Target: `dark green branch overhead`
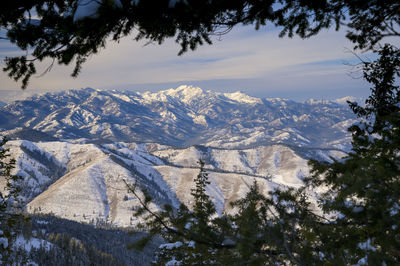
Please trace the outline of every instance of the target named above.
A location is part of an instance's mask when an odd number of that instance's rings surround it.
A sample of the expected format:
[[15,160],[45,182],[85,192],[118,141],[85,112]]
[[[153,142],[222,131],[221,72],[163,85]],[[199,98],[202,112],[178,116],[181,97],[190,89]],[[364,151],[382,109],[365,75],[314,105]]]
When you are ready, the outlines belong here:
[[174,38],[180,47],[179,54],[195,49],[200,45],[212,43],[212,36],[224,34],[237,25],[254,25],[256,30],[261,26],[270,24],[279,28],[281,37],[285,36],[292,37],[297,35],[305,39],[316,34],[322,29],[334,27],[337,31],[344,24],[347,31],[347,36],[358,49],[372,49],[383,37],[400,36],[400,2],[395,0],[389,1],[340,0],[324,1],[289,0],[285,1],[273,0],[260,1],[256,0],[245,1],[229,0],[196,1],[192,0],[173,1],[128,0],[17,0],[4,2],[0,11],[0,28],[6,32],[5,38],[27,53],[22,56],[6,58],[4,70],[15,81],[22,81],[22,89],[27,87],[30,77],[36,73],[36,62],[49,58],[60,64],[74,64],[73,77],[78,75],[82,65],[90,55],[95,54],[106,45],[106,41],[117,41],[130,34],[137,42],[142,39],[160,44],[168,38]]

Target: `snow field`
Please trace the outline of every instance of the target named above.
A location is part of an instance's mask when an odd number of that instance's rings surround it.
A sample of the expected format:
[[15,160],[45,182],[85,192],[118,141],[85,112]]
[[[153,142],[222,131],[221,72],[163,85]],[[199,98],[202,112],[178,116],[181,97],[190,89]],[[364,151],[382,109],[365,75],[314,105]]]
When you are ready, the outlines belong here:
[[[64,142],[31,142],[11,141],[12,154],[20,160],[17,171],[23,172],[23,168],[35,169],[34,160],[20,148],[21,145],[40,152],[59,165],[65,168],[65,174],[38,195],[27,204],[27,210],[31,212],[52,213],[62,218],[89,223],[99,220],[118,226],[132,226],[141,221],[132,218],[133,210],[139,206],[138,199],[128,192],[124,180],[132,184],[139,179],[158,189],[154,196],[163,198],[165,203],[165,197],[176,207],[182,202],[190,207],[194,203],[190,192],[194,187],[193,180],[199,172],[198,159],[207,161],[206,168],[211,183],[206,189],[215,204],[218,213],[233,212],[230,203],[244,197],[255,179],[263,193],[284,186],[299,187],[302,183],[302,178],[308,174],[307,160],[301,157],[288,147],[283,145],[261,146],[250,149],[237,150],[191,147],[184,149],[176,149],[164,145],[115,142],[99,146],[92,144],[76,144]],[[28,180],[33,175],[47,181],[46,176],[42,176],[34,171],[27,171],[24,178]],[[338,151],[320,150],[321,156],[340,155]],[[32,188],[40,190],[39,184],[31,183]],[[153,204],[152,209],[162,208]]]

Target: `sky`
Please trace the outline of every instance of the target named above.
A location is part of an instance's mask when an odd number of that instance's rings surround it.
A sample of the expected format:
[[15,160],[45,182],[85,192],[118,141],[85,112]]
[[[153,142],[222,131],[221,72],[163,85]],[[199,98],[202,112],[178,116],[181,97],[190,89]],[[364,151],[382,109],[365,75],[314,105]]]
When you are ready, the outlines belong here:
[[[172,40],[168,40],[161,45],[134,41],[132,36],[124,38],[118,43],[109,41],[106,47],[97,54],[90,57],[77,78],[71,78],[73,66],[60,66],[55,64],[50,73],[37,77],[51,63],[47,60],[38,66],[38,75],[32,78],[28,88],[23,93],[18,84],[11,80],[4,72],[0,72],[0,98],[5,92],[20,96],[45,91],[57,91],[67,89],[76,89],[89,87],[97,89],[130,89],[140,91],[154,91],[178,87],[183,84],[198,86],[205,90],[224,92],[241,91],[254,97],[278,97],[301,101],[311,98],[318,99],[333,99],[346,96],[365,97],[369,94],[369,85],[360,78],[361,72],[355,72],[351,64],[358,63],[357,57],[351,52],[352,45],[345,37],[345,31],[326,30],[307,40],[297,38],[278,38],[279,31],[272,26],[267,26],[257,31],[251,26],[239,26],[227,34],[220,37],[215,36],[212,45],[204,45],[181,56],[177,55],[180,47]],[[7,56],[12,56],[21,52],[3,39],[0,43],[0,67],[4,66],[3,59]],[[364,57],[372,56],[367,54],[358,54]]]

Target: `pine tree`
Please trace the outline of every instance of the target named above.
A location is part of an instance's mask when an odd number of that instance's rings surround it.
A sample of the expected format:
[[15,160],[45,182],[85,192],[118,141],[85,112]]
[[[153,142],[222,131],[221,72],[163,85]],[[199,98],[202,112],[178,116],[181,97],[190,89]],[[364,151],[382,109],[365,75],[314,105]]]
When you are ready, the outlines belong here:
[[253,184],[244,198],[232,203],[233,207],[237,208],[237,214],[232,217],[232,222],[234,234],[228,238],[232,241],[231,244],[235,244],[236,248],[235,257],[235,261],[239,262],[240,261],[248,265],[258,265],[264,261],[263,256],[257,252],[262,249],[263,241],[262,230],[265,225],[263,218],[259,209],[260,205],[265,198],[260,194],[258,186],[255,180]]
[[194,180],[195,188],[191,190],[191,194],[194,199],[193,214],[193,222],[190,228],[201,233],[199,237],[207,239],[212,239],[216,236],[214,234],[208,235],[210,232],[209,227],[209,223],[213,215],[217,213],[213,203],[209,197],[206,192],[207,187],[210,183],[208,180],[208,174],[204,168],[205,163],[201,159],[199,162],[200,166],[200,170],[198,175]]
[[321,206],[326,214],[334,217],[332,223],[327,226],[330,232],[325,235],[325,240],[326,249],[339,251],[343,264],[366,263],[372,265],[391,265],[400,263],[400,136],[400,95],[398,83],[400,75],[400,49],[387,44],[375,51],[380,55],[374,62],[363,62],[364,78],[373,85],[371,95],[366,101],[365,107],[354,103],[350,103],[351,108],[360,118],[361,122],[350,127],[353,149],[345,158],[329,163],[323,163],[316,161],[311,161],[312,175],[308,181],[312,188],[325,187],[325,192],[321,198]]
[[234,206],[238,207],[238,211],[233,217],[229,217],[233,222],[235,233],[233,239],[236,244],[233,250],[237,256],[234,260],[240,262],[244,265],[286,264],[289,262],[294,265],[317,265],[322,263],[319,253],[321,251],[318,243],[320,242],[319,229],[320,225],[324,223],[325,219],[317,215],[312,208],[310,198],[304,187],[299,189],[284,187],[283,186],[264,195],[260,192],[256,181],[255,180],[245,197],[233,203]]
[[174,217],[170,217],[173,225],[181,234],[174,234],[167,238],[168,243],[161,246],[157,254],[155,265],[163,264],[172,261],[177,261],[184,265],[192,265],[197,264],[210,265],[214,264],[216,250],[209,244],[214,242],[219,238],[217,231],[212,225],[213,221],[212,216],[216,214],[215,206],[206,192],[207,185],[209,185],[208,176],[204,168],[204,162],[200,160],[200,172],[194,180],[195,188],[191,190],[191,194],[194,198],[193,211],[189,211],[187,207],[182,204]]
[[0,143],[0,173],[1,183],[5,185],[4,190],[0,192],[0,261],[6,262],[10,259],[12,245],[16,235],[14,230],[21,221],[23,217],[21,213],[20,205],[18,195],[21,189],[18,185],[18,181],[22,178],[11,173],[15,166],[15,160],[10,158],[9,150],[3,146],[8,142],[4,137]]

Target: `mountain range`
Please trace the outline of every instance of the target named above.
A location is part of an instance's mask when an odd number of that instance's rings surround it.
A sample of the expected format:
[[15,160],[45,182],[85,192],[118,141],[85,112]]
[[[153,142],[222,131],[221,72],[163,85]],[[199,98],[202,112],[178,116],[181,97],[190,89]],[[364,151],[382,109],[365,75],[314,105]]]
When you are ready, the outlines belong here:
[[9,103],[0,109],[0,135],[8,135],[12,140],[7,144],[17,162],[15,173],[23,177],[24,185],[22,195],[27,203],[27,211],[34,213],[52,213],[59,217],[80,222],[92,223],[100,220],[117,226],[131,226],[139,221],[131,215],[140,202],[126,190],[126,183],[138,184],[140,189],[147,189],[155,200],[152,208],[156,209],[167,203],[177,207],[182,202],[191,207],[192,200],[190,189],[194,186],[193,179],[198,173],[198,159],[205,161],[211,184],[206,189],[214,202],[219,213],[232,211],[230,203],[244,196],[252,182],[256,179],[264,193],[276,188],[286,186],[298,187],[309,171],[307,163],[310,158],[327,161],[343,157],[350,148],[350,136],[346,129],[355,122],[356,118],[345,103],[347,99],[328,101],[311,100],[301,103],[286,99],[256,98],[240,93],[217,93],[190,86],[182,86],[177,88],[158,92],[105,91],[90,89],[75,90],[37,95],[22,100]]
[[303,103],[295,102],[287,99],[271,98],[264,99],[252,97],[240,92],[230,93],[218,93],[189,86],[180,87],[154,93],[146,92],[142,93],[127,91],[105,91],[90,89],[74,90],[37,95],[21,100],[12,102],[0,109],[0,127],[5,135],[17,138],[36,141],[41,140],[64,140],[72,142],[98,143],[119,141],[130,142],[152,142],[181,147],[196,145],[229,148],[244,148],[270,144],[283,143],[298,146],[333,148],[349,150],[349,135],[346,129],[354,122],[356,118],[342,98],[335,101],[320,101],[310,100]]

